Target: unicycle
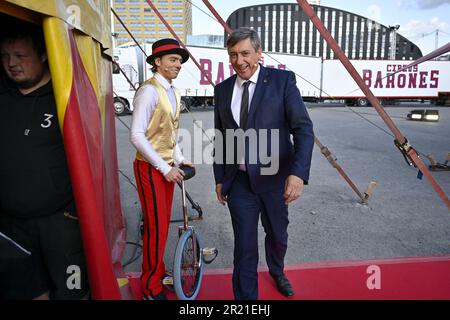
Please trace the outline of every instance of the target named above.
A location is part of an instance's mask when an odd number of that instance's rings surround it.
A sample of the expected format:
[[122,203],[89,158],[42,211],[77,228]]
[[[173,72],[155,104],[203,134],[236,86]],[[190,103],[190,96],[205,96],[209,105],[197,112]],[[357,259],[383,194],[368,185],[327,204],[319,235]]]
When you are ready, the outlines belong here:
[[185,175],[181,183],[182,200],[183,210],[183,225],[178,227],[179,238],[176,249],[174,259],[172,284],[175,292],[178,299],[183,300],[194,300],[198,295],[202,281],[204,265],[212,262],[217,256],[217,249],[213,248],[204,248],[198,233],[196,233],[194,227],[189,225],[189,220],[186,199],[186,193],[184,181],[192,178],[195,174],[195,169],[187,166],[179,167],[184,171]]

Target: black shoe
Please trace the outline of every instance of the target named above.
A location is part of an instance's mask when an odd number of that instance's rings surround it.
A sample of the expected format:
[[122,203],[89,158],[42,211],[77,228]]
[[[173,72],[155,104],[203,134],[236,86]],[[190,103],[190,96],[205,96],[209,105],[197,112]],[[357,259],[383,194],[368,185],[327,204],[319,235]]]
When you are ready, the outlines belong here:
[[168,300],[166,295],[165,295],[162,290],[161,292],[155,295],[149,295],[151,296],[144,295],[144,299],[147,300]]
[[272,276],[276,283],[278,291],[282,294],[287,297],[290,297],[294,295],[294,292],[290,283],[286,276],[283,274],[284,275],[276,276]]

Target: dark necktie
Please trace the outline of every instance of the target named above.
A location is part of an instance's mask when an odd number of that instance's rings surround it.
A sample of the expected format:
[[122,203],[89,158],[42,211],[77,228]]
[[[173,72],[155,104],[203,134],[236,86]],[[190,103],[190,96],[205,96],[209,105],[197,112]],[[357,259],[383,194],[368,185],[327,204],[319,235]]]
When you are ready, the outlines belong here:
[[240,116],[240,128],[245,129],[245,126],[247,122],[249,103],[249,92],[248,88],[251,82],[252,81],[247,81],[243,83],[243,91],[241,103]]

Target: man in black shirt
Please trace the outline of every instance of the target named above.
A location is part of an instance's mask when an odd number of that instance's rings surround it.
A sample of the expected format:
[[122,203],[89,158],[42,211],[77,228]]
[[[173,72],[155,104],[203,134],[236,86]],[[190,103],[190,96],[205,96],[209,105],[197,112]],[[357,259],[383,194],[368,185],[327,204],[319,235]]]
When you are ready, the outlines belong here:
[[25,259],[11,259],[0,252],[0,259],[3,267],[0,271],[0,299],[81,299],[89,293],[82,243],[63,142],[58,119],[42,30],[36,26],[18,22],[0,35],[0,56],[3,69],[1,73],[0,88],[0,231],[32,254]]

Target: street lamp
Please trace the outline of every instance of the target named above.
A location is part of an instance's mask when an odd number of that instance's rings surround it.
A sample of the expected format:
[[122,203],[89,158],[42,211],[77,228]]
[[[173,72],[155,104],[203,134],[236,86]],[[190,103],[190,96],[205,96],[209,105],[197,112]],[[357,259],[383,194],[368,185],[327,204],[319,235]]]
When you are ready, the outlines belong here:
[[395,60],[396,58],[396,45],[397,39],[396,34],[397,30],[401,27],[398,24],[394,26],[388,26],[388,28],[390,32],[390,46],[389,59],[391,60]]

